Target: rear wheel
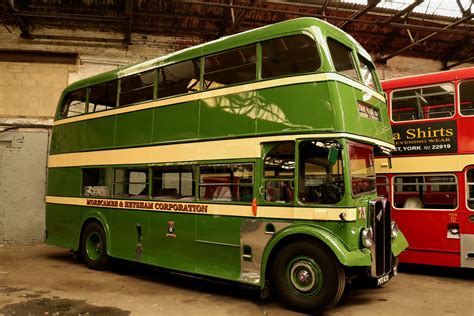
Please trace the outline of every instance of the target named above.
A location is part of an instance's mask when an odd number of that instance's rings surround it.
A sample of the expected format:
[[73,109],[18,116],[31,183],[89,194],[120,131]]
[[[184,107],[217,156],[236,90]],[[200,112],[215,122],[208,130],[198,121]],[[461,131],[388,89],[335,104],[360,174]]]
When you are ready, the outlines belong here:
[[85,228],[81,237],[81,253],[84,260],[87,266],[92,269],[97,270],[104,270],[109,262],[109,257],[107,254],[107,245],[105,233],[102,227],[99,223],[95,222],[90,222]]
[[275,260],[272,273],[275,289],[282,301],[291,308],[298,311],[308,313],[319,313],[336,304],[340,299],[343,293],[345,285],[345,275],[344,270],[341,265],[333,255],[324,247],[315,242],[307,241],[301,241],[285,245],[277,254]]

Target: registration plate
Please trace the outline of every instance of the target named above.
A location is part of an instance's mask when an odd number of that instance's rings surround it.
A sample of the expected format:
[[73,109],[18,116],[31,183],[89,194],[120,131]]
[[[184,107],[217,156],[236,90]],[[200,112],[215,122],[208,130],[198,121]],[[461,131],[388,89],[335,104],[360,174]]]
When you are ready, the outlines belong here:
[[377,278],[377,286],[379,286],[389,281],[390,277],[389,274],[387,274],[381,277]]

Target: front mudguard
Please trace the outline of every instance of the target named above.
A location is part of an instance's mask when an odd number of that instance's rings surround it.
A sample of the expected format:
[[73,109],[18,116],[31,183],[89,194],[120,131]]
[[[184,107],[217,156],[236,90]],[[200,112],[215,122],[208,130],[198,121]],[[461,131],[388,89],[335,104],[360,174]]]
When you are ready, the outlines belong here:
[[395,258],[399,256],[401,252],[408,248],[409,244],[407,240],[401,231],[398,231],[398,236],[394,239],[392,241],[392,246],[391,244],[392,252],[392,253]]
[[[309,225],[293,225],[275,234],[265,248],[262,258],[261,272],[263,276],[271,264],[269,263],[271,257],[278,249],[281,245],[295,237],[298,239],[301,238],[307,238],[317,240],[326,246],[335,256],[343,266],[352,267],[371,267],[371,256],[370,251],[358,250],[348,250],[340,240],[334,235],[328,231],[320,227]],[[263,277],[261,280],[263,287]]]

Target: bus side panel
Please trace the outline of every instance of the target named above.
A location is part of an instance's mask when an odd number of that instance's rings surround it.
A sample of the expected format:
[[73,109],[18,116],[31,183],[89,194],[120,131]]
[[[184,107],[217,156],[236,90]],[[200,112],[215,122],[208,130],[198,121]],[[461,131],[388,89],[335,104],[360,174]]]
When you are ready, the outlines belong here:
[[169,106],[158,107],[154,109],[152,142],[155,143],[170,141],[187,140],[193,140],[198,138],[199,106],[199,101],[193,101]]
[[458,120],[458,129],[457,133],[458,139],[458,154],[474,153],[474,131],[472,127],[474,126],[474,117],[472,116],[468,117],[464,117],[460,116]]
[[82,150],[106,149],[113,147],[116,118],[116,115],[106,117],[98,118],[84,121],[83,144]]
[[149,213],[145,211],[121,209],[109,209],[108,215],[106,219],[109,224],[109,239],[108,250],[112,256],[128,260],[148,262],[151,249],[151,244],[149,238]]
[[150,260],[150,264],[185,272],[195,272],[195,268],[196,258],[198,255],[195,243],[195,219],[196,215],[192,214],[183,214],[172,212],[163,212],[161,211],[150,214],[149,228],[150,244],[150,250],[144,249],[145,252],[149,250]]
[[81,169],[76,167],[66,167],[64,168],[52,168],[48,169],[48,184],[47,195],[50,196],[81,197],[81,186],[82,178]]
[[150,110],[137,111],[119,115],[117,115],[115,130],[115,138],[114,143],[115,147],[147,145],[151,143],[152,136],[153,110],[149,109]]
[[393,218],[398,224],[400,228],[409,242],[409,248],[402,253],[400,257],[401,262],[436,265],[456,266],[460,266],[460,240],[456,238],[450,238],[448,233],[449,229],[449,224],[453,216],[458,216],[457,211],[435,210],[395,209],[394,209],[393,214]]
[[256,101],[257,93],[253,90],[248,92],[238,93],[205,99],[200,102],[200,113],[199,136],[201,139],[233,136],[242,135],[255,135]]
[[431,265],[453,267],[460,267],[460,255],[456,253],[451,253],[431,251],[414,251],[407,249],[400,254],[399,261],[402,263],[410,263],[427,265]]
[[333,112],[334,108],[330,101],[327,89],[328,83],[322,83],[311,83],[278,87],[273,89],[271,88],[258,91],[257,133],[263,133],[280,132],[294,130],[302,131],[323,130],[335,130]]
[[[364,135],[370,135],[378,139],[382,139],[389,142],[393,142],[392,129],[391,131],[387,109],[385,102],[378,99],[372,96],[371,98],[367,98],[367,93],[363,92],[363,91],[352,88],[356,99],[352,101],[356,106],[354,109],[356,119],[352,120],[350,119],[346,121],[348,123],[347,128],[355,134]],[[357,101],[363,105],[368,106],[377,111],[379,118],[379,120],[364,117],[359,112],[357,105]]]
[[[340,117],[337,121],[344,125],[336,127],[340,130],[360,135],[366,135],[389,142],[393,142],[392,132],[390,127],[388,124],[389,120],[385,103],[381,101],[373,96],[370,96],[366,93],[346,84],[339,82],[332,82],[331,92],[332,102],[336,103],[340,102],[343,112],[336,114]],[[359,114],[358,104],[362,105],[366,108],[370,108],[377,111],[379,116],[380,120],[366,118]],[[335,110],[337,110],[341,107],[335,106]]]
[[79,152],[82,148],[82,137],[83,131],[84,121],[75,122],[56,126],[53,127],[52,132],[50,151],[50,154],[56,154],[74,152]]
[[81,229],[81,207],[77,206],[54,204],[47,203],[46,206],[46,226],[47,234],[45,242],[48,244],[76,250],[79,244],[79,237]]
[[240,276],[240,228],[244,218],[238,217],[196,215],[196,272],[202,274],[220,277],[227,279],[238,280]]

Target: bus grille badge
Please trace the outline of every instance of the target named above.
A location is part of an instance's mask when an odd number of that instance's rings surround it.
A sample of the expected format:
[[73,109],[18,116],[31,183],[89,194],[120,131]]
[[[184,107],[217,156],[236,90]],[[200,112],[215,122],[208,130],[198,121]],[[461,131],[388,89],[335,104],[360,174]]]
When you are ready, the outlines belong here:
[[383,210],[379,210],[381,211],[377,214],[377,220],[380,221],[382,217],[383,213]]

